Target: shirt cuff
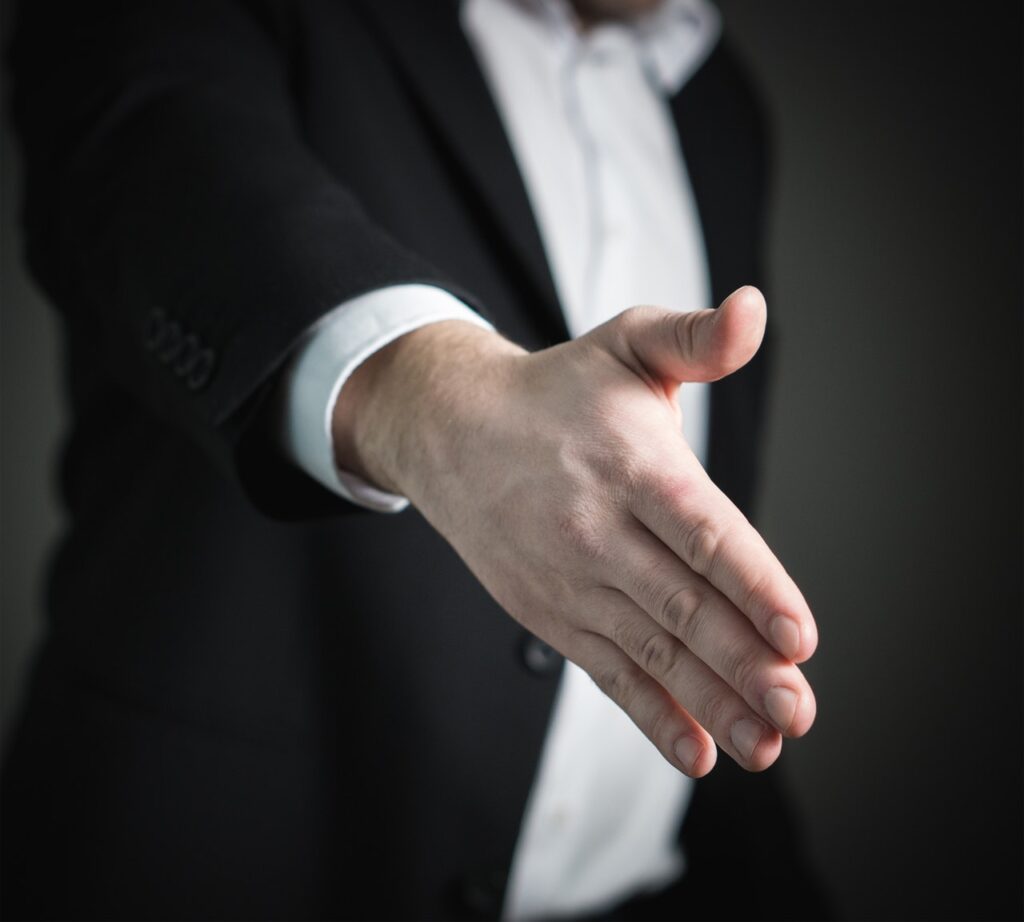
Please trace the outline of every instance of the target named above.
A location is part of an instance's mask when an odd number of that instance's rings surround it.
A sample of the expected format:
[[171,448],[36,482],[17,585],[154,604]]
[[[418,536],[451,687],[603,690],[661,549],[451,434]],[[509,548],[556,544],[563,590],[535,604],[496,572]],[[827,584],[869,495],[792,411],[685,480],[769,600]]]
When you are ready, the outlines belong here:
[[409,503],[405,497],[381,490],[355,474],[339,469],[335,464],[331,421],[336,401],[346,380],[365,359],[403,334],[426,325],[447,320],[463,320],[491,330],[493,326],[449,292],[431,285],[405,284],[376,290],[344,302],[324,316],[309,330],[285,368],[282,379],[280,441],[286,456],[328,489],[354,503],[374,511],[401,512]]

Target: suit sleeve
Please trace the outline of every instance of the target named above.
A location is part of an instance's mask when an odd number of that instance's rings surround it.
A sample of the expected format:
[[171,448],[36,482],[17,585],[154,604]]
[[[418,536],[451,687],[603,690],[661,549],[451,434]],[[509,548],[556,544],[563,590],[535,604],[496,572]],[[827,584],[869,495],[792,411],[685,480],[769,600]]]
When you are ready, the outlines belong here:
[[426,283],[454,290],[435,270],[381,231],[304,142],[290,93],[287,9],[222,0],[99,0],[89,3],[31,0],[22,6],[9,58],[14,77],[13,112],[25,156],[25,224],[29,265],[38,280],[125,395],[201,442],[269,512],[290,515],[314,511],[349,511],[353,507],[262,456],[270,442],[254,435],[275,374],[303,333],[332,308],[371,290],[403,283]]

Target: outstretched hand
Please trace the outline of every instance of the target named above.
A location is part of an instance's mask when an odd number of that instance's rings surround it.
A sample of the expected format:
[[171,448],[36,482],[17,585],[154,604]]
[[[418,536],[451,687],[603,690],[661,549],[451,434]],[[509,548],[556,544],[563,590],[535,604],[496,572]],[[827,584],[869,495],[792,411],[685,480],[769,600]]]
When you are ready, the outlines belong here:
[[812,655],[818,639],[814,620],[799,590],[755,529],[709,478],[682,436],[677,398],[678,387],[718,379],[744,366],[763,339],[766,307],[760,292],[750,287],[737,290],[718,309],[682,314],[651,307],[632,308],[577,340],[529,354],[495,334],[459,321],[439,323],[407,334],[368,361],[346,386],[334,417],[339,462],[383,486],[403,493],[452,545],[484,586],[511,616],[589,673],[674,766],[695,778],[712,770],[718,745],[747,770],[762,770],[776,760],[784,737],[802,736],[816,716],[813,692],[797,665]]

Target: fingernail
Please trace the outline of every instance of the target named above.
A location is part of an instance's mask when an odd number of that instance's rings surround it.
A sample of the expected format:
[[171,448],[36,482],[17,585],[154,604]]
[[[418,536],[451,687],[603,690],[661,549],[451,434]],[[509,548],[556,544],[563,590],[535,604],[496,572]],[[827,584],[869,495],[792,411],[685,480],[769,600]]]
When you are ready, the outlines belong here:
[[781,654],[791,659],[795,658],[799,652],[801,639],[800,627],[793,619],[783,615],[777,615],[770,621],[769,632],[775,647]]
[[764,696],[764,706],[770,718],[780,730],[784,731],[788,730],[793,721],[800,698],[794,690],[784,687],[772,687]]
[[677,741],[674,748],[676,757],[686,770],[690,772],[694,771],[696,764],[705,747],[695,738],[691,736],[684,736]]
[[765,727],[760,722],[745,718],[735,722],[730,731],[730,736],[733,744],[744,760],[749,760],[753,754],[763,734]]

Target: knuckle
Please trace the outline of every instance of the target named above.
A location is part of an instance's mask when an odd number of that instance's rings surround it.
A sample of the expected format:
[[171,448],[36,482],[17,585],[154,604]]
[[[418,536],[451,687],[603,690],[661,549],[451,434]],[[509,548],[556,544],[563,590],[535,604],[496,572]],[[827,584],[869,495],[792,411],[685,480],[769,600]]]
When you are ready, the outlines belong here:
[[635,596],[643,607],[653,616],[657,616],[663,604],[662,599],[666,596],[665,579],[660,568],[653,566],[646,569],[639,569],[631,575],[634,585]]
[[721,550],[722,542],[722,527],[708,518],[698,518],[685,527],[682,538],[683,551],[689,564],[698,572],[705,575],[713,570]]
[[706,598],[703,592],[693,586],[679,586],[667,597],[661,608],[661,621],[671,633],[685,642],[692,638],[698,614],[704,609]]
[[601,690],[621,708],[628,713],[632,706],[639,689],[638,673],[635,666],[630,664],[618,666],[593,677]]
[[573,551],[589,560],[599,559],[603,555],[604,541],[599,531],[593,524],[588,516],[577,510],[573,510],[562,515],[558,520],[559,530],[562,537]]
[[702,726],[715,736],[719,736],[726,729],[728,716],[728,703],[718,689],[713,686],[709,686],[696,694],[693,704],[693,712]]
[[750,651],[738,644],[726,649],[723,662],[723,668],[728,681],[734,688],[742,694],[749,694],[754,692],[760,666],[756,658],[751,655]]
[[678,715],[674,709],[667,707],[661,707],[653,716],[648,727],[642,728],[646,736],[662,751],[667,751],[672,740],[678,733]]
[[608,394],[595,399],[593,408],[597,425],[602,428],[601,448],[590,460],[603,488],[608,495],[626,504],[631,503],[636,496],[643,495],[649,482],[649,463],[638,449],[631,435],[630,425],[623,420],[623,409],[615,395]]
[[618,318],[618,324],[623,331],[628,333],[633,330],[649,321],[654,310],[651,306],[642,305],[638,305],[627,308],[619,313]]
[[609,638],[620,650],[629,651],[635,644],[634,633],[631,620],[620,616],[619,612],[609,612],[605,624]]
[[696,329],[695,316],[690,312],[679,317],[673,325],[676,341],[676,345],[681,355],[688,358],[693,356],[697,353],[695,333]]
[[675,522],[673,538],[680,540],[688,533],[692,514],[687,512],[699,501],[701,486],[699,477],[694,472],[679,466],[667,466],[663,455],[658,456],[652,455],[651,460],[644,472],[643,489],[637,498],[637,506],[643,518],[652,514],[668,512]]
[[650,306],[633,306],[619,313],[612,322],[611,330],[615,349],[619,356],[637,371],[644,369],[645,364],[636,348],[638,341],[646,339],[645,335],[655,320],[659,310]]
[[617,316],[617,325],[622,332],[627,332],[636,326],[639,321],[638,311],[638,307],[630,307],[621,311]]
[[649,635],[642,643],[638,650],[636,659],[639,666],[647,673],[654,676],[664,676],[670,671],[676,660],[678,651],[678,642],[670,635],[660,630]]
[[623,450],[618,453],[616,479],[625,496],[631,503],[637,497],[649,493],[652,479],[650,462],[631,445],[628,450]]
[[771,580],[767,573],[751,574],[749,579],[745,579],[745,587],[742,595],[740,608],[744,613],[758,615],[767,613],[767,607],[765,600],[771,585]]

